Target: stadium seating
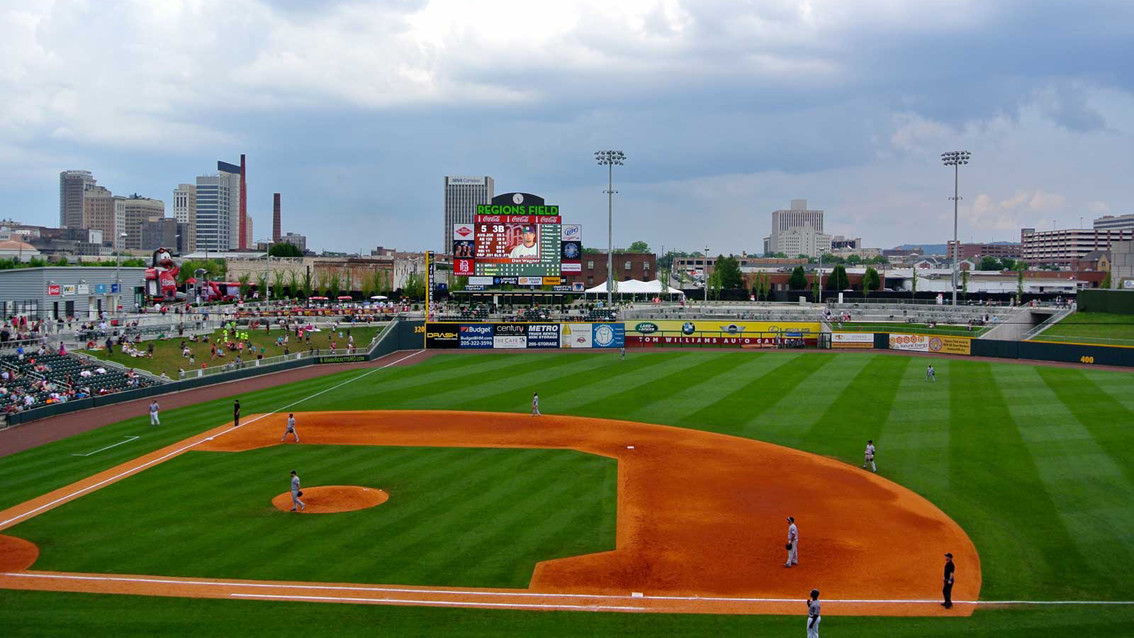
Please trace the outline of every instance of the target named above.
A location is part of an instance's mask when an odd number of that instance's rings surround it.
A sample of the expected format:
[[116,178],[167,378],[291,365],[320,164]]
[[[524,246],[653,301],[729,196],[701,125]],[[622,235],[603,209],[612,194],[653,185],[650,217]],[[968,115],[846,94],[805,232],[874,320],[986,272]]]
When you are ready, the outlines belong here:
[[[0,369],[7,370],[12,377],[6,382],[0,383],[7,391],[0,396],[0,411],[21,410],[27,407],[41,407],[51,401],[51,394],[55,393],[64,401],[94,395],[102,395],[158,385],[158,381],[148,377],[73,356],[49,352],[42,354],[32,353],[23,355],[11,354],[0,356]],[[29,406],[25,403],[25,396],[32,396],[33,403]]]

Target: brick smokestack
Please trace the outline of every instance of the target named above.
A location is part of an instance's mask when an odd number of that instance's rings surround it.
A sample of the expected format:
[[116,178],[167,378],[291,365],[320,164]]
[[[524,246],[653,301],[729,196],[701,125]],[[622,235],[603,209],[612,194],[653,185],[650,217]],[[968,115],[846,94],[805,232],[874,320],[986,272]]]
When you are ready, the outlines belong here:
[[274,193],[273,210],[273,223],[272,240],[274,244],[280,242],[281,236],[281,193]]
[[246,158],[245,154],[241,154],[240,161],[240,183],[241,187],[239,205],[239,237],[238,244],[239,250],[247,250],[247,190],[246,167]]

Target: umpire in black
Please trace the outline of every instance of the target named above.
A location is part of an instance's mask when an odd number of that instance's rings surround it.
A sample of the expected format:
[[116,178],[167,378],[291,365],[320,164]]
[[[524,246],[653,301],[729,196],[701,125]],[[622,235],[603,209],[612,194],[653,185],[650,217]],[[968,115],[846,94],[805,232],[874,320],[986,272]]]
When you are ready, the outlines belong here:
[[955,566],[953,562],[953,555],[950,553],[944,553],[945,561],[943,577],[943,591],[944,601],[942,604],[946,609],[950,609],[953,605],[951,598],[951,594],[954,582]]

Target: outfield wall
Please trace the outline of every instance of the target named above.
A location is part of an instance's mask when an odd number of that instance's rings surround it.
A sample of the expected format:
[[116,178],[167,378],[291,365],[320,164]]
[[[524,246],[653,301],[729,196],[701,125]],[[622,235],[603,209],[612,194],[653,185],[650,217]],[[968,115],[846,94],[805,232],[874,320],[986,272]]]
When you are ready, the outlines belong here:
[[563,349],[605,349],[626,347],[625,324],[616,322],[575,323],[523,322],[480,323],[432,322],[425,325],[425,348],[430,349],[528,350]]
[[1134,367],[1134,347],[1113,346],[1032,341],[1011,341],[937,335],[923,335],[908,333],[873,333],[873,345],[875,349],[886,349],[933,354],[967,355],[1007,359],[1060,362],[1130,367]]

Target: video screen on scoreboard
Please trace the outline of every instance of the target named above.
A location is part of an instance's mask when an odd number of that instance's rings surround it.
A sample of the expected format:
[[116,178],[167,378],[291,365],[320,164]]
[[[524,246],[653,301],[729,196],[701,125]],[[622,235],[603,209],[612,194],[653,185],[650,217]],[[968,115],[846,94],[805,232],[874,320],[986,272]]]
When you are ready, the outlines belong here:
[[486,276],[522,276],[555,277],[560,276],[561,252],[561,218],[555,215],[476,215],[474,226],[475,242],[474,255],[476,274]]

